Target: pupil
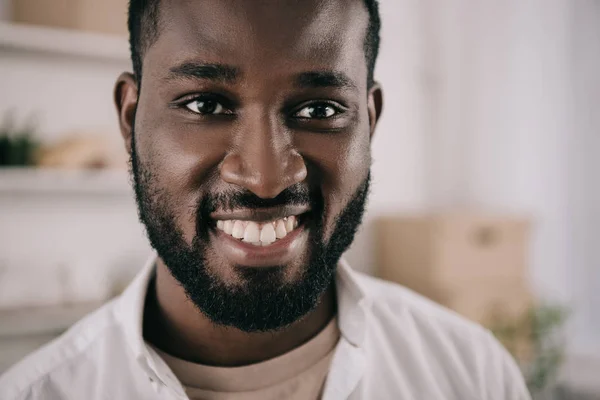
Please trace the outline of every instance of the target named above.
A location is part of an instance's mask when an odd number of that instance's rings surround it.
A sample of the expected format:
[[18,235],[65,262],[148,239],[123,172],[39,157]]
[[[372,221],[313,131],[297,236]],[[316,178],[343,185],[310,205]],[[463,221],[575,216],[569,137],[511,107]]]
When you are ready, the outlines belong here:
[[198,104],[198,108],[201,113],[206,114],[213,114],[216,108],[216,102],[211,100],[206,100],[204,101],[199,101]]
[[318,105],[320,106],[316,106],[312,107],[311,113],[313,117],[314,118],[325,118],[329,117],[329,115],[328,111],[329,107],[328,106]]

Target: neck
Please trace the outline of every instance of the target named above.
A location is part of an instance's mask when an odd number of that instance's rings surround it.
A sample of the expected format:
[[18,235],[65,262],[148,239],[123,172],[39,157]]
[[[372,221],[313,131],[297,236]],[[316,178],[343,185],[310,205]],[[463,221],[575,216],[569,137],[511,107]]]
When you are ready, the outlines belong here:
[[246,365],[270,359],[290,351],[308,341],[324,328],[334,315],[336,305],[333,285],[323,294],[316,308],[298,321],[278,331],[248,333],[235,328],[215,324],[201,312],[196,307],[187,297],[184,290],[171,274],[160,258],[157,263],[156,279],[149,286],[144,316],[144,338],[153,345],[174,356],[192,362],[208,365],[229,367]]

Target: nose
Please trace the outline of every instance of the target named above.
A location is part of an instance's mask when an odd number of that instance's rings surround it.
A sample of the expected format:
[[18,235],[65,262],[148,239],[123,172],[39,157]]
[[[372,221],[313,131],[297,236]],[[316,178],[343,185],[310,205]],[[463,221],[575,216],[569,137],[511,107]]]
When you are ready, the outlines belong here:
[[225,157],[220,166],[221,177],[225,182],[239,186],[249,190],[262,199],[273,198],[289,187],[304,180],[307,175],[307,169],[303,158],[298,151],[294,149],[290,135],[278,122],[267,116],[261,116],[245,122],[244,127],[236,136],[233,148]]

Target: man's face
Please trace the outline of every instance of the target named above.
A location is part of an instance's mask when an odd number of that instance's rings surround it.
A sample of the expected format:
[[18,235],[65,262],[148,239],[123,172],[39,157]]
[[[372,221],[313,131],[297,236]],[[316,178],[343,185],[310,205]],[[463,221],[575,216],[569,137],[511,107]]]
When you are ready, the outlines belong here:
[[368,190],[371,134],[379,112],[367,87],[367,69],[363,46],[369,16],[361,0],[248,1],[242,0],[161,1],[159,35],[143,58],[143,79],[130,131],[124,136],[131,141],[132,166],[139,212],[154,248],[198,308],[216,322],[248,331],[276,329],[296,321],[316,306],[321,295],[331,283],[338,259],[351,243],[362,216]]

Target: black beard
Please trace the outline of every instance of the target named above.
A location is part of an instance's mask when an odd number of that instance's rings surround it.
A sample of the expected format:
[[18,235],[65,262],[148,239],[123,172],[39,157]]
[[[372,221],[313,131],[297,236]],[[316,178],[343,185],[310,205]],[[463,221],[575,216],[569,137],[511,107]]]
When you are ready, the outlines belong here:
[[[151,244],[196,307],[212,321],[217,324],[234,327],[246,332],[269,331],[281,329],[300,319],[316,308],[322,295],[333,282],[338,261],[350,245],[362,220],[370,185],[370,172],[335,221],[335,227],[328,243],[324,239],[324,230],[323,226],[325,206],[322,194],[318,189],[310,191],[299,186],[292,186],[273,199],[262,199],[249,192],[228,193],[201,198],[196,211],[196,233],[191,246],[186,243],[182,232],[176,225],[168,199],[160,188],[153,187],[156,181],[150,168],[139,161],[136,151],[135,134],[132,135],[131,167],[139,217],[145,228]],[[284,281],[286,266],[276,266],[269,268],[250,268],[238,266],[234,270],[244,284],[238,285],[227,284],[212,273],[206,265],[207,245],[210,231],[215,225],[207,216],[217,208],[230,209],[236,206],[247,208],[308,203],[311,208],[310,217],[307,222],[309,231],[309,261],[300,278],[290,283]]]

